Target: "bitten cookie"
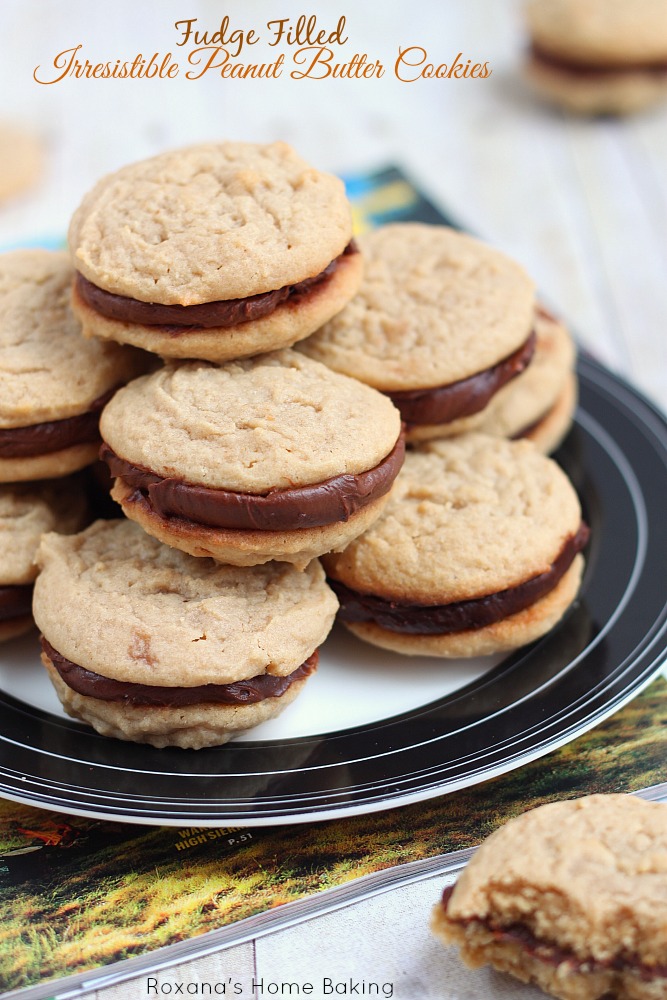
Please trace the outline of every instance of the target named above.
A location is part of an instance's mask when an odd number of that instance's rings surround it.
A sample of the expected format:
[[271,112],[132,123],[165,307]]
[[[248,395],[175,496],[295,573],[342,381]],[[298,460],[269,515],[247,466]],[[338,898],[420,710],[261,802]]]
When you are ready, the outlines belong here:
[[542,307],[537,307],[535,321],[536,343],[534,356],[528,368],[498,392],[488,406],[478,430],[495,436],[530,439],[542,453],[548,454],[556,449],[571,428],[577,401],[577,379],[574,369],[576,355],[574,342],[567,329]]
[[667,995],[667,804],[647,802],[629,795],[610,794],[545,805],[517,817],[492,834],[479,849],[453,888],[447,889],[432,914],[432,931],[446,944],[458,945],[465,963],[474,968],[487,963],[526,982],[532,982],[561,1000],[660,1000]]
[[556,624],[577,595],[584,563],[580,554],[588,535],[575,491],[561,469],[529,443],[473,434],[426,444],[408,455],[388,504],[378,522],[340,553],[323,556],[324,566],[341,605],[340,618],[353,634],[380,647],[405,653],[450,657],[479,656],[517,648],[545,634]]
[[450,228],[414,223],[398,223],[378,228],[358,239],[364,259],[364,277],[358,294],[337,316],[299,346],[300,351],[342,373],[353,376],[387,394],[394,401],[406,423],[408,441],[444,436],[460,432],[463,419],[471,430],[496,392],[528,365],[534,348],[534,285],[520,266],[498,251]]
[[352,242],[351,210],[341,180],[311,168],[287,145],[226,142],[179,149],[128,166],[102,179],[84,199],[72,220],[68,237],[77,274],[72,303],[87,335],[133,344],[166,357],[225,361],[289,346],[311,333],[342,308],[357,291],[363,263]]
[[164,542],[197,556],[208,556],[237,565],[254,565],[276,558],[303,567],[314,557],[347,544],[379,516],[402,462],[404,450],[398,411],[387,398],[353,379],[346,378],[290,349],[216,367],[204,362],[171,363],[155,373],[130,384],[107,405],[100,420],[104,444],[101,453],[116,480],[112,494],[129,517]]
[[84,525],[88,513],[84,484],[77,478],[30,484],[0,485],[0,641],[22,634],[30,628],[33,621],[31,612],[33,583],[38,571],[35,556],[43,533],[53,531],[68,534],[80,530]]
[[34,249],[14,251],[0,255],[0,483],[60,477],[94,462],[100,442],[98,425],[101,408],[116,388],[146,370],[146,354],[119,345],[85,341],[69,304],[73,273],[66,253]]
[[526,74],[529,81],[546,99],[573,112],[586,115],[632,113],[667,96],[667,0],[533,0],[526,7],[527,23],[532,43]]
[[194,558],[161,544],[130,521],[99,521],[77,536],[45,535],[37,556],[41,571],[34,588],[34,616],[43,636],[43,661],[67,713],[88,722],[101,734],[154,745],[193,748],[222,744],[235,735],[279,714],[297,695],[317,665],[317,649],[331,629],[337,601],[326,584],[321,566],[314,560],[303,573],[284,563],[251,568],[238,568]]

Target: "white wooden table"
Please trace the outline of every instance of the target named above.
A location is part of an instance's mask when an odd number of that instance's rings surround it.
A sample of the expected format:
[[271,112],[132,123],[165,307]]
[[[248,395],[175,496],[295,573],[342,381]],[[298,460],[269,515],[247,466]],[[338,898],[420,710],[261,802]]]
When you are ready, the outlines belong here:
[[[664,108],[629,120],[574,121],[537,103],[524,89],[518,71],[524,42],[518,6],[513,0],[443,0],[413,4],[385,0],[345,5],[315,0],[304,9],[294,0],[229,0],[224,5],[214,0],[124,0],[92,4],[86,0],[3,0],[0,12],[0,117],[17,119],[38,132],[46,143],[48,164],[40,187],[0,209],[0,243],[21,243],[38,235],[62,235],[83,192],[102,174],[123,164],[172,146],[209,139],[287,140],[318,167],[344,173],[398,163],[471,229],[520,260],[534,276],[546,300],[573,324],[584,346],[662,405],[667,397],[667,114]],[[455,958],[429,937],[428,913],[444,882],[430,878],[220,953],[156,974],[161,995],[204,982],[243,982],[259,981],[321,984],[324,976],[343,983],[393,983],[393,996],[406,1000],[421,998],[537,997],[543,994],[490,973],[464,974]],[[176,20],[197,17],[199,28],[215,30],[226,13],[233,27],[255,28],[264,41],[244,50],[240,59],[259,62],[276,57],[264,44],[267,20],[314,13],[329,33],[345,14],[347,41],[335,58],[347,62],[355,52],[382,61],[386,71],[382,79],[291,80],[223,80],[213,72],[198,80],[185,80],[187,48],[177,46]],[[53,57],[79,43],[92,62],[172,51],[183,70],[175,80],[66,80],[48,85],[33,82],[37,64],[43,79],[54,78]],[[460,52],[493,68],[489,79],[400,81],[393,73],[398,50],[421,45],[434,63],[449,62]],[[97,991],[97,1000],[150,996],[146,975],[133,981]]]

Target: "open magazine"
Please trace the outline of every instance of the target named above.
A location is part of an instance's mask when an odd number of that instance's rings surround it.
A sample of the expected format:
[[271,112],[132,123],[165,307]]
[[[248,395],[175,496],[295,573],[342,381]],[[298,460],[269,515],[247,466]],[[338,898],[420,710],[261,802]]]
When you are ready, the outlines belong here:
[[[636,792],[650,798],[667,798],[667,765],[664,736],[667,719],[667,681],[659,679],[611,718],[567,745],[502,777],[436,799],[370,814],[293,826],[245,828],[151,827],[59,814],[0,799],[0,995],[36,998],[71,996],[252,938],[406,881],[454,870],[463,865],[477,845],[508,818],[545,802],[600,792]],[[382,222],[407,219],[435,223],[449,222],[395,167],[370,175],[347,179],[358,231]]]

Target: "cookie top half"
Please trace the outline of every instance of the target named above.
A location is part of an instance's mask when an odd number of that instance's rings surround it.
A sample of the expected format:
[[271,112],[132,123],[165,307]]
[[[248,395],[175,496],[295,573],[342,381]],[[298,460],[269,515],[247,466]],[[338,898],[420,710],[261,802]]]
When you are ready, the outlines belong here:
[[651,965],[664,965],[667,948],[667,804],[647,802],[630,795],[592,795],[576,800],[547,804],[511,820],[488,838],[460,877],[447,908],[447,917],[455,922],[472,918],[492,921],[494,925],[522,924],[539,938],[569,949],[576,955],[605,960],[628,954]]
[[482,597],[512,588],[543,572],[547,572],[581,524],[581,511],[576,493],[562,470],[527,442],[505,440],[474,433],[430,443],[407,455],[386,508],[376,523],[342,552],[323,557],[328,574],[357,592],[373,594],[391,600],[424,604],[442,604]]
[[647,64],[667,58],[667,0],[532,0],[525,6],[528,26],[534,44],[547,53],[585,64],[604,65],[616,63],[621,67],[627,63]]
[[102,413],[100,427],[103,439],[120,458],[165,477],[177,477],[191,484],[249,493],[259,493],[313,484],[347,473],[356,474],[373,468],[391,452],[400,434],[400,415],[389,399],[364,384],[339,374],[290,349],[216,366],[201,361],[169,364],[151,375],[134,381],[114,396]]
[[100,521],[74,536],[45,535],[37,556],[41,571],[35,584],[34,615],[40,629],[57,652],[83,668],[117,680],[171,686],[196,686],[209,683],[229,683],[266,672],[282,676],[292,672],[305,661],[328,634],[338,603],[325,582],[321,566],[315,560],[302,572],[287,564],[274,562],[251,568],[229,567],[209,559],[195,558],[161,544],[131,521]]
[[70,224],[69,241],[75,268],[92,283],[105,291],[149,303],[188,305],[247,297],[292,285],[322,272],[345,248],[352,235],[351,211],[340,179],[312,168],[282,141],[267,145],[238,142],[208,143],[169,152],[130,165],[102,179],[84,198]]
[[85,412],[99,397],[146,369],[140,352],[117,344],[86,340],[69,306],[73,272],[67,253],[31,249],[13,251],[0,255],[0,428],[15,428],[53,420],[64,419]]
[[520,266],[498,250],[446,227],[412,223],[397,223],[377,228],[357,240],[364,259],[364,275],[359,292],[347,306],[298,348],[313,358],[384,391],[438,386],[464,379],[496,364],[518,349],[531,333],[535,301],[533,282]]

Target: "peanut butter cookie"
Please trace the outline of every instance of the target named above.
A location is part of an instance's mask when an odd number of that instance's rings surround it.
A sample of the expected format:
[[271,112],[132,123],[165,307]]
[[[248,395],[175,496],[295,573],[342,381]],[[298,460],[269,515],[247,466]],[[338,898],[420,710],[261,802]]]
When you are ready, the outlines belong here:
[[210,556],[237,565],[252,565],[278,558],[304,567],[313,557],[345,545],[378,518],[402,462],[403,452],[399,412],[385,396],[353,379],[346,378],[290,349],[216,366],[205,362],[175,362],[127,386],[105,409],[100,423],[105,444],[101,453],[116,480],[112,494],[127,515],[163,541],[194,555]]
[[335,370],[357,378],[390,396],[401,412],[409,441],[442,436],[462,429],[456,425],[466,418],[470,430],[496,392],[528,364],[533,350],[534,287],[521,267],[500,252],[450,228],[413,223],[398,223],[378,228],[358,239],[364,259],[364,277],[358,294],[339,314],[298,347],[301,351]]
[[586,115],[632,113],[663,99],[667,94],[667,0],[532,0],[525,9],[532,46],[526,72],[528,80],[544,98],[573,112]]
[[0,483],[59,477],[94,462],[100,442],[98,427],[100,410],[116,388],[146,370],[146,354],[119,345],[85,341],[69,305],[72,272],[67,253],[33,249],[0,254]]
[[323,556],[324,566],[341,605],[340,618],[356,636],[384,648],[406,653],[450,657],[479,656],[517,648],[545,634],[557,623],[576,596],[583,568],[582,549],[588,537],[575,491],[560,468],[528,442],[510,441],[473,433],[426,444],[408,455],[386,508],[376,523],[342,552]]
[[317,649],[331,628],[337,604],[317,560],[301,572],[282,562],[248,569],[221,565],[209,559],[196,559],[158,542],[130,521],[99,521],[77,536],[45,535],[37,556],[41,571],[34,588],[34,616],[43,636],[43,660],[65,709],[105,735],[163,746],[194,748],[217,745],[277,714],[296,696],[317,664]]
[[361,277],[361,258],[352,242],[351,212],[341,180],[311,168],[287,145],[226,142],[179,149],[128,166],[101,180],[85,198],[72,219],[68,239],[77,276],[72,303],[87,335],[133,344],[167,357],[225,361],[291,345],[325,323],[355,294]]
[[563,1000],[659,1000],[667,995],[667,804],[647,802],[629,795],[609,794],[544,805],[507,822],[481,846],[453,888],[447,889],[433,912],[431,929],[445,943],[459,946],[464,963],[474,968],[488,963]]

